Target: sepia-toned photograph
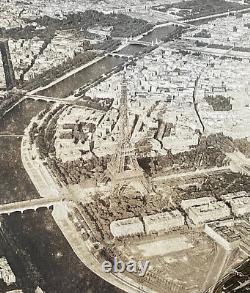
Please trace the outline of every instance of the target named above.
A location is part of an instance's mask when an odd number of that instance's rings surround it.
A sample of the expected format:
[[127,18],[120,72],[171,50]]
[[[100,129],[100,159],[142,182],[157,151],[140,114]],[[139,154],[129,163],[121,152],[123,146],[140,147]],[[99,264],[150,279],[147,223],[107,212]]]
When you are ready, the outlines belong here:
[[250,293],[250,0],[0,0],[0,293]]

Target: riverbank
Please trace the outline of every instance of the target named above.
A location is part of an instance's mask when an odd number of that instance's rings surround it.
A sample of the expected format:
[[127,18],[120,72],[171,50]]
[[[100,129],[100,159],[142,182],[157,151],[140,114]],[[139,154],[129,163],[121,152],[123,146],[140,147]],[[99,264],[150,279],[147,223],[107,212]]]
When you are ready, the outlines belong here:
[[126,279],[124,275],[120,276],[102,272],[101,265],[90,251],[90,248],[88,244],[89,241],[84,241],[79,232],[77,232],[72,222],[69,220],[67,210],[67,199],[71,201],[72,199],[70,195],[64,187],[62,190],[46,165],[39,159],[39,155],[36,148],[29,144],[29,129],[35,120],[33,119],[28,127],[25,131],[22,141],[21,152],[22,161],[26,171],[40,195],[42,197],[58,198],[60,193],[60,196],[64,195],[66,201],[60,205],[56,205],[53,210],[52,215],[58,226],[72,248],[74,252],[83,263],[87,267],[104,280],[117,287],[129,293],[141,292],[148,293],[155,292],[130,279]]
[[[168,23],[160,26],[156,26],[148,31],[143,33],[137,37],[133,38],[132,42],[139,42],[136,46],[130,45],[130,40],[125,41],[115,50],[102,56],[100,56],[89,62],[69,72],[52,82],[47,86],[38,88],[28,93],[31,94],[36,94],[53,97],[65,98],[71,95],[76,90],[80,88],[89,86],[102,78],[105,78],[107,74],[111,74],[116,67],[122,66],[128,62],[130,57],[135,58],[138,53],[145,50],[143,47],[150,48],[153,42],[155,44],[163,38],[168,37],[176,28],[173,23]],[[124,56],[119,56],[119,52],[125,51],[127,47],[129,54],[124,53]],[[140,45],[140,42],[147,42],[147,45]]]
[[124,291],[130,293],[156,293],[156,291],[150,289],[140,284],[138,284],[132,280],[127,278],[121,274],[122,275],[115,275],[110,273],[106,273],[101,270],[101,265],[90,251],[88,245],[88,241],[83,241],[81,234],[76,232],[74,225],[69,220],[65,212],[65,208],[57,206],[53,209],[52,215],[55,221],[62,232],[75,253],[82,262],[92,271],[104,280]]
[[41,160],[39,160],[39,155],[35,150],[33,145],[33,147],[29,145],[29,135],[28,133],[32,124],[38,121],[34,118],[33,118],[28,128],[25,129],[24,135],[22,139],[21,148],[21,159],[24,167],[30,178],[37,190],[41,197],[48,198],[59,198],[60,192],[61,194],[61,189],[51,175],[47,171],[47,169]]
[[81,65],[81,66],[70,71],[66,73],[62,76],[53,81],[47,85],[42,87],[40,87],[29,92],[30,95],[34,95],[39,94],[44,91],[58,83],[77,73],[90,66],[96,63],[106,57],[105,56],[105,55],[97,57],[96,58],[92,60],[85,64]]

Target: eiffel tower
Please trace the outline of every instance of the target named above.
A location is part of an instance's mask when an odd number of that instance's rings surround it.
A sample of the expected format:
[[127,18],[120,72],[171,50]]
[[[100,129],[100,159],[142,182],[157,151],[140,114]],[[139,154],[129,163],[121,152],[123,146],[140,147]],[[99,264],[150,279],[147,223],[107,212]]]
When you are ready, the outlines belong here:
[[143,196],[149,193],[149,188],[148,183],[144,175],[143,169],[139,165],[135,153],[135,147],[131,144],[130,139],[131,136],[128,124],[128,112],[127,89],[127,84],[124,71],[121,87],[121,95],[119,109],[119,134],[118,143],[116,151],[111,158],[111,160],[107,167],[107,172],[113,186],[112,196],[116,197],[120,195],[125,187],[129,186],[133,186],[135,190],[140,192],[142,196]]

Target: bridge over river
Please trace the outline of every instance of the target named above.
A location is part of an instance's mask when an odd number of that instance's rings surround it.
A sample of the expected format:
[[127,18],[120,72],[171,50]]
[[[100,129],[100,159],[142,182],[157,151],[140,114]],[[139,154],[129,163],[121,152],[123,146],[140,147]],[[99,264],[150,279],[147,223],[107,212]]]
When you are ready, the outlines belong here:
[[25,200],[27,201],[16,202],[5,204],[0,205],[0,215],[8,214],[9,215],[12,213],[16,212],[20,212],[23,213],[24,211],[31,210],[36,210],[39,208],[52,208],[54,205],[59,204],[63,201],[62,200],[61,198],[53,199],[41,198],[37,198],[39,199]]

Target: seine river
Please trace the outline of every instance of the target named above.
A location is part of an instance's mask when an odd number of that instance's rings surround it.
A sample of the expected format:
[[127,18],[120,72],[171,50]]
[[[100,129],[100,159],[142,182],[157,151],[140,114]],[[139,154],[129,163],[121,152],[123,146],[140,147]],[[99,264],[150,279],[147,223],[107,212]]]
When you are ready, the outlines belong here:
[[[39,92],[39,94],[46,96],[50,96],[54,97],[65,98],[71,94],[77,89],[89,83],[91,83],[102,76],[102,75],[111,72],[115,68],[125,63],[128,60],[125,58],[106,56],[106,57],[95,63],[68,77],[54,85],[46,89]],[[161,39],[166,37],[177,28],[172,25],[161,27],[149,33],[140,40],[150,42],[156,42],[156,40],[160,41]],[[134,55],[143,51],[144,47],[137,45],[129,45],[120,51],[120,53],[129,56]]]
[[[23,214],[15,213],[2,219],[4,227],[0,229],[0,250],[7,258],[10,263],[17,278],[17,284],[24,292],[33,293],[38,285],[46,292],[51,293],[84,293],[109,292],[119,293],[121,291],[104,281],[89,270],[76,256],[54,221],[49,210],[40,210],[36,212],[26,212]],[[22,165],[21,158],[21,137],[10,135],[21,135],[29,123],[32,117],[45,108],[46,102],[40,101],[25,100],[19,104],[7,114],[0,122],[0,199],[2,203],[25,200],[40,197]]]
[[[89,270],[76,256],[54,221],[49,210],[40,210],[36,212],[27,212],[23,214],[15,213],[2,219],[3,223],[0,229],[0,249],[4,255],[6,255],[16,275],[18,286],[28,293],[34,293],[36,286],[40,286],[45,292],[52,293],[117,293],[121,291],[104,281]],[[0,122],[0,197],[1,203],[11,202],[39,197],[39,195],[23,168],[20,155],[21,139],[24,130],[30,122],[31,118],[45,108],[46,103],[42,101],[35,101],[27,100],[22,102],[8,113]],[[48,96],[65,97],[74,90],[100,77],[101,75],[112,71],[114,67],[118,66],[125,62],[124,58],[106,57],[101,61],[81,71],[44,91],[43,94]],[[144,37],[143,40],[149,42],[165,37],[174,30],[172,26],[158,29]],[[137,53],[143,49],[139,46],[130,46],[123,50],[123,53],[128,55]]]

